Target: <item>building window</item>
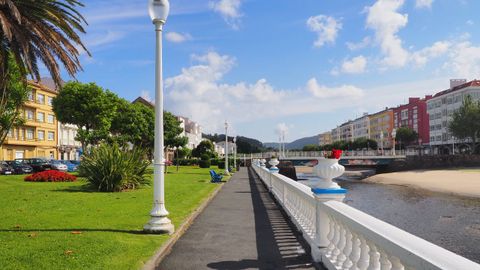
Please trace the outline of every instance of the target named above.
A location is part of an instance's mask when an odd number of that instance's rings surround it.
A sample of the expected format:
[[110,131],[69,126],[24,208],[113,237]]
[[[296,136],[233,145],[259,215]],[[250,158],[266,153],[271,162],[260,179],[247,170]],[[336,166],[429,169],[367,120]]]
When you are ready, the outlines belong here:
[[49,114],[47,119],[48,123],[53,124],[54,122],[54,115],[50,114]]
[[37,121],[39,122],[43,122],[45,121],[44,117],[45,119],[45,114],[40,112],[38,113],[37,114]]
[[11,128],[8,132],[7,136],[11,138],[13,137],[13,131]]
[[41,94],[37,94],[37,103],[41,104],[45,104],[45,95]]
[[33,140],[34,138],[34,130],[29,128],[29,129],[26,130],[27,135],[27,139],[29,140]]
[[53,101],[53,97],[47,96],[47,105],[52,106]]
[[28,93],[28,100],[30,101],[34,101],[34,94],[32,90],[29,90]]
[[27,120],[33,120],[34,118],[34,112],[30,110],[26,110],[26,114]]
[[51,131],[49,131],[48,134],[48,139],[49,141],[53,141],[55,138],[55,133]]
[[39,130],[38,133],[38,140],[42,140],[41,141],[45,140],[45,131]]

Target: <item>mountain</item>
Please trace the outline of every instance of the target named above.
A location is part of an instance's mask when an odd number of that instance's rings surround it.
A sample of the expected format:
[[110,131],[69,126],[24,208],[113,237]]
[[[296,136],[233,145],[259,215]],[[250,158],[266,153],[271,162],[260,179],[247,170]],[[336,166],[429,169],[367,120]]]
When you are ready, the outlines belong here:
[[299,139],[287,144],[286,147],[286,149],[290,150],[297,149],[301,149],[306,145],[313,144],[318,145],[319,141],[319,137],[317,134],[316,136],[306,137]]
[[[237,152],[240,153],[247,153],[245,154],[253,153],[257,153],[263,151],[263,146],[261,142],[255,139],[241,136],[237,136],[236,138]],[[223,134],[202,134],[202,137],[216,143],[225,141],[225,135]],[[233,141],[233,137],[228,136],[228,141],[231,142]]]
[[[292,142],[286,144],[286,149],[288,150],[301,149],[306,145],[313,144],[317,145],[319,141],[319,136],[318,135],[314,136],[301,138]],[[278,142],[270,142],[262,144],[265,148],[269,148],[278,149]]]

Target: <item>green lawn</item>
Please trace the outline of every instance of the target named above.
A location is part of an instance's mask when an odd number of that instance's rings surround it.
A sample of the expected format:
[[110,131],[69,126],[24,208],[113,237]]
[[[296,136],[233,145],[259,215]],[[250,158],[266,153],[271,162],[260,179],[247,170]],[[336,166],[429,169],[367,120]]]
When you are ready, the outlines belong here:
[[[150,187],[133,191],[118,193],[108,193],[88,192],[82,186],[86,183],[81,180],[75,183],[31,183],[23,181],[23,176],[0,176],[0,261],[1,269],[133,269],[140,268],[169,237],[165,235],[147,235],[142,233],[143,226],[149,219],[149,212],[152,206],[152,191]],[[177,174],[174,167],[170,167],[166,179],[166,205],[176,229],[185,220],[218,185],[209,183],[210,177],[207,169],[188,167],[181,167]]]

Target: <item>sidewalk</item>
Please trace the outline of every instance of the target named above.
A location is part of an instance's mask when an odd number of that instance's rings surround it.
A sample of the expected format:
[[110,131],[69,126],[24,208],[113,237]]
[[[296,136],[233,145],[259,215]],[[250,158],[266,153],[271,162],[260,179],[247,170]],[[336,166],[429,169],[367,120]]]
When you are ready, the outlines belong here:
[[248,168],[244,168],[234,175],[215,198],[174,246],[171,253],[158,265],[156,269],[168,270],[173,269],[315,269],[307,246],[292,225],[279,209],[270,196],[268,192],[253,172],[249,172]]

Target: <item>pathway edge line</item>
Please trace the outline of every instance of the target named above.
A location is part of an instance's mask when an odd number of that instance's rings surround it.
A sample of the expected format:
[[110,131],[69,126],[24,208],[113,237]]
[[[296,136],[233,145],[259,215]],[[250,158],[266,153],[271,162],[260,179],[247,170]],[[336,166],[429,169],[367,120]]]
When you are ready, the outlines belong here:
[[155,270],[156,266],[168,255],[175,244],[180,238],[188,229],[192,224],[195,219],[201,214],[210,203],[222,189],[227,182],[222,182],[219,187],[216,188],[202,203],[199,207],[194,210],[175,232],[155,253],[144,265],[141,269],[144,270]]

